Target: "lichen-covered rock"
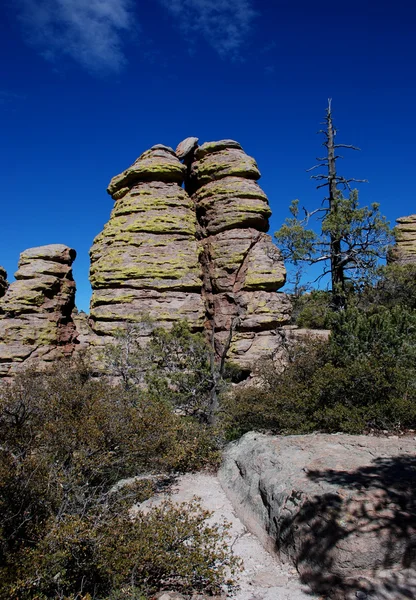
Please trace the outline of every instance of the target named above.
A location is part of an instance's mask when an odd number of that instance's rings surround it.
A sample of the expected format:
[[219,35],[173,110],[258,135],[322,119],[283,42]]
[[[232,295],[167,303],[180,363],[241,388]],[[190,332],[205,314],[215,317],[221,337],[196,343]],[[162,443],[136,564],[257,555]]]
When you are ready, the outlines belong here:
[[53,244],[27,250],[21,254],[17,271],[15,275],[16,281],[10,285],[0,303],[0,376],[7,376],[13,374],[23,362],[27,364],[41,360],[45,362],[73,353],[77,335],[72,317],[75,299],[75,284],[73,280],[71,267],[76,255],[74,250],[60,244]]
[[291,304],[287,296],[275,292],[284,285],[286,273],[279,251],[266,233],[269,227],[268,220],[271,213],[267,197],[256,182],[260,175],[255,160],[246,155],[240,144],[231,140],[225,140],[218,142],[209,142],[196,149],[194,162],[190,166],[186,189],[192,191],[198,219],[201,251],[201,261],[204,277],[203,293],[208,319],[207,328],[213,330],[217,354],[227,351],[228,357],[247,369],[263,355],[273,353],[281,340],[275,333],[276,328],[286,324],[290,319]]
[[118,196],[109,220],[95,240],[90,253],[91,259],[90,279],[93,290],[91,305],[90,323],[96,334],[110,336],[130,323],[138,323],[146,316],[153,318],[159,325],[168,326],[177,320],[187,318],[192,329],[203,329],[204,309],[201,294],[201,270],[198,258],[197,234],[197,224],[194,206],[190,197],[181,186],[186,168],[182,165],[172,150],[162,146],[154,146],[151,150],[144,153],[131,168],[124,172],[123,179],[113,178],[109,188],[110,192],[127,187],[122,196]]
[[[273,331],[290,319],[290,302],[285,294],[275,294],[285,281],[285,270],[279,252],[268,235],[268,219],[271,213],[267,197],[256,182],[260,174],[254,159],[248,156],[237,142],[230,140],[206,143],[198,147],[198,138],[187,138],[180,143],[175,153],[169,148],[159,145],[142,154],[131,167],[112,180],[108,189],[115,202],[109,221],[94,241],[91,251],[90,279],[93,290],[89,323],[95,335],[108,339],[129,323],[140,323],[148,315],[159,325],[168,327],[178,319],[187,319],[192,330],[214,332],[215,346],[219,355],[228,347],[231,332],[230,356],[246,368],[259,357],[261,349],[273,352],[278,339]],[[248,344],[246,333],[253,334]]]
[[203,185],[215,180],[230,176],[241,177],[256,180],[260,178],[260,173],[257,165],[254,159],[246,154],[239,144],[231,140],[223,140],[219,142],[209,142],[204,144],[197,149],[195,153],[195,160],[191,166],[186,187],[191,193]]
[[268,222],[271,212],[266,194],[261,189],[257,183],[253,180],[240,177],[232,177],[228,176],[219,180],[212,181],[198,189],[194,196],[198,213],[198,220],[205,234],[212,235],[234,227],[238,227],[242,224],[246,227],[253,227],[261,231],[268,231]]
[[4,268],[0,266],[0,298],[3,297],[8,287],[7,277],[7,273],[5,269]]
[[[183,181],[186,169],[177,158],[173,149],[162,145],[157,145],[145,152],[126,170],[112,179],[107,190],[110,195],[115,199],[128,192],[132,185],[140,181],[154,181],[173,182],[181,184]],[[115,198],[115,194],[119,194]]]
[[396,245],[391,250],[389,260],[403,264],[416,263],[416,213],[405,217],[401,217],[396,220],[397,224],[395,230]]

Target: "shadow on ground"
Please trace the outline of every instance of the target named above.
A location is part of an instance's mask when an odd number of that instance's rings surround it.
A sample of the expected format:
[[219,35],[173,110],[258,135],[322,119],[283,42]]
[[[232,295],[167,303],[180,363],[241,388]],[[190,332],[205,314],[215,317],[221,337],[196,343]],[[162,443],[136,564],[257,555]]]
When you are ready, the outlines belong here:
[[415,599],[416,595],[416,501],[415,493],[416,473],[416,457],[406,455],[389,458],[376,458],[371,465],[352,472],[331,470],[309,472],[307,477],[316,482],[326,482],[334,485],[334,493],[327,493],[307,500],[296,514],[284,519],[279,528],[279,549],[284,551],[296,565],[303,580],[316,593],[333,598],[375,598],[383,600]]

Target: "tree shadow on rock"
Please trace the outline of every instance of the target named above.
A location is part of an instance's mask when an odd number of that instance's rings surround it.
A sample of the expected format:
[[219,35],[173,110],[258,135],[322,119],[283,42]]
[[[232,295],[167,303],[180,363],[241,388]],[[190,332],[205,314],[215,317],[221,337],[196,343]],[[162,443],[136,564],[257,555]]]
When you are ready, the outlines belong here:
[[415,494],[416,472],[416,457],[406,455],[387,458],[376,458],[370,466],[362,467],[352,472],[331,470],[319,471],[309,471],[308,478],[328,489],[327,483],[334,487],[333,491],[307,498],[296,512],[289,510],[277,525],[279,550],[283,552],[295,563],[304,582],[308,584],[314,592],[334,598],[376,598],[380,600],[396,600],[416,597],[416,499]]

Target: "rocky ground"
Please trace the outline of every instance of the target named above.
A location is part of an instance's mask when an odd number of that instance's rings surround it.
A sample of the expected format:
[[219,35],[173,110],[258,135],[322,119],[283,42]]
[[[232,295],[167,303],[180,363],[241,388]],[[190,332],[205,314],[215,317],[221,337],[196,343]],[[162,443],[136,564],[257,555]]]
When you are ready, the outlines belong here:
[[[238,579],[239,589],[233,597],[236,600],[306,600],[319,599],[318,595],[311,594],[306,587],[301,584],[295,568],[281,563],[278,559],[267,552],[260,543],[257,537],[251,534],[236,515],[233,506],[223,490],[217,476],[199,473],[197,474],[188,474],[179,478],[171,490],[170,498],[176,502],[182,502],[190,500],[195,494],[201,498],[203,507],[207,509],[213,513],[212,520],[219,523],[224,519],[231,523],[230,540],[234,553],[243,560],[244,567]],[[144,506],[150,506],[164,499],[167,495],[161,495],[146,502]]]

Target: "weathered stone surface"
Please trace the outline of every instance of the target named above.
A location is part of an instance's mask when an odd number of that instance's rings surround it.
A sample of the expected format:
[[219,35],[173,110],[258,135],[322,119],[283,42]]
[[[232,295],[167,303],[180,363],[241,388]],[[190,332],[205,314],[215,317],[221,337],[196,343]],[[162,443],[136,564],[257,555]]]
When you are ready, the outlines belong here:
[[391,250],[390,256],[390,260],[402,264],[416,263],[416,214],[403,217],[401,217],[396,220],[395,234],[396,244]]
[[[186,169],[171,150],[160,146],[156,146],[141,156],[135,164],[134,178],[128,174],[120,185],[128,188],[122,197],[117,198],[109,221],[95,240],[90,253],[91,259],[90,278],[93,290],[91,305],[90,324],[96,334],[110,336],[129,323],[139,323],[147,314],[160,325],[168,326],[179,319],[188,319],[192,328],[203,329],[204,309],[201,294],[201,269],[198,258],[198,247],[196,238],[197,224],[194,205],[188,194],[179,185]],[[148,167],[149,155],[154,162],[156,156],[158,169],[143,171],[136,165],[144,161]],[[166,172],[171,173],[173,164],[182,175],[178,180],[166,178]]]
[[[289,322],[291,306],[287,295],[275,293],[285,282],[286,272],[279,251],[266,233],[268,229],[268,219],[271,213],[267,197],[255,181],[260,175],[255,161],[246,155],[239,144],[230,140],[204,144],[195,151],[195,160],[190,166],[190,171],[186,186],[193,194],[198,219],[201,251],[201,261],[204,277],[203,293],[208,317],[207,329],[215,331],[215,342],[217,353],[222,354],[230,343],[228,357],[247,369],[265,353],[273,353],[280,340],[274,333],[277,327]],[[250,331],[250,339],[245,335]]]
[[[237,142],[230,140],[206,143],[198,147],[198,138],[188,138],[179,144],[176,154],[169,148],[157,146],[142,154],[132,167],[112,180],[108,190],[116,201],[108,223],[96,238],[92,247],[90,276],[93,292],[89,322],[95,334],[102,337],[112,336],[128,323],[140,323],[145,315],[149,315],[160,325],[170,327],[176,320],[186,318],[193,330],[215,331],[215,346],[219,355],[226,349],[231,335],[231,357],[247,369],[265,350],[273,352],[279,339],[274,333],[275,329],[289,321],[291,308],[287,295],[275,293],[285,283],[285,269],[279,253],[267,234],[270,211],[267,197],[255,180],[261,177],[254,159],[248,156]],[[248,345],[244,337],[247,333],[254,334]],[[179,185],[185,178],[185,190]]]
[[186,160],[195,150],[197,148],[199,139],[195,137],[189,137],[184,140],[180,142],[176,149],[176,156],[181,160]]
[[139,181],[154,181],[173,182],[181,184],[184,178],[186,167],[182,165],[171,148],[161,145],[157,145],[145,152],[126,170],[112,179],[107,190],[109,194],[113,196],[117,193],[127,192],[132,186]]
[[[416,567],[416,504],[414,494],[416,479],[415,441],[411,438],[381,438],[365,436],[336,435],[268,436],[251,432],[227,448],[219,475],[222,484],[240,517],[249,529],[259,537],[267,548],[279,553],[280,557],[293,563],[315,592],[337,598],[367,597],[354,595],[361,590],[370,598],[411,598],[416,591],[416,580],[413,576],[413,587],[400,584],[395,572]],[[385,583],[391,595],[371,595],[375,590],[380,592]]]
[[194,191],[203,185],[215,180],[221,179],[228,176],[236,176],[256,180],[260,178],[260,173],[257,165],[254,159],[246,154],[238,143],[231,140],[223,140],[223,141],[204,144],[198,148],[195,154],[196,159],[191,166],[187,183],[187,189]]
[[49,361],[73,353],[77,335],[71,315],[74,307],[75,295],[75,282],[73,281],[71,265],[76,255],[75,251],[63,245],[54,244],[27,250],[21,254],[18,270],[15,274],[16,281],[11,284],[0,302],[0,376],[7,376],[14,373],[23,362]]
[[0,298],[3,297],[8,287],[7,277],[7,273],[5,269],[4,268],[0,266]]
[[246,227],[253,227],[261,231],[268,231],[268,219],[271,213],[267,197],[255,181],[239,177],[226,177],[219,180],[212,181],[198,189],[194,196],[197,208],[199,222],[205,234],[215,234],[227,229],[238,227],[242,224]]

